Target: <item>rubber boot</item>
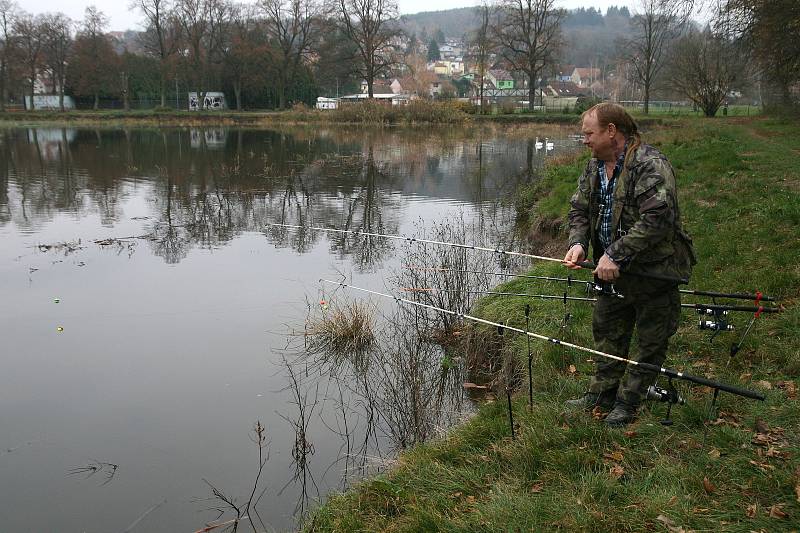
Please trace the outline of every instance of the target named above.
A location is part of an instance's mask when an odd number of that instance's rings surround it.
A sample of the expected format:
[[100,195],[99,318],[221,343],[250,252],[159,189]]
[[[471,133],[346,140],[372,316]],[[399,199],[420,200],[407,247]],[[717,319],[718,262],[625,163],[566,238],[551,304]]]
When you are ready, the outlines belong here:
[[632,405],[621,400],[617,399],[612,410],[605,419],[605,424],[610,427],[623,427],[635,421],[638,409],[638,405]]
[[605,410],[611,409],[614,405],[616,396],[616,390],[610,390],[608,391],[604,391],[600,394],[588,392],[584,394],[581,398],[566,401],[565,406],[571,409],[583,409],[589,411],[593,410],[597,406],[598,406]]

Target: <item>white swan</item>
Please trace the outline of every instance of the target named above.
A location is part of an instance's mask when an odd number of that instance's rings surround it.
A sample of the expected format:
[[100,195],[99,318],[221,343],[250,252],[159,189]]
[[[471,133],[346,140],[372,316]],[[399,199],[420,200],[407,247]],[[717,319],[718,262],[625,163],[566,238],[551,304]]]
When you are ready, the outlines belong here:
[[539,140],[538,135],[535,140],[535,149],[538,150],[542,148],[543,147],[543,143]]
[[545,138],[545,142],[546,150],[549,151],[553,150],[554,148],[554,143],[547,138]]

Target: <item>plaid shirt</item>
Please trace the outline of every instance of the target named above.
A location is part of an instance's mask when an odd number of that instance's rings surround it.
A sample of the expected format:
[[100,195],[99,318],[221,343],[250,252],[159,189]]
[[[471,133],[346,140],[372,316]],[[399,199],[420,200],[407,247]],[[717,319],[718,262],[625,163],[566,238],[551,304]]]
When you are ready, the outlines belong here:
[[624,160],[626,149],[623,150],[616,162],[612,177],[606,181],[606,167],[604,161],[599,161],[598,167],[600,187],[600,203],[598,231],[598,236],[604,251],[610,246],[613,240],[613,230],[612,226],[613,210],[613,201],[615,185],[624,165]]

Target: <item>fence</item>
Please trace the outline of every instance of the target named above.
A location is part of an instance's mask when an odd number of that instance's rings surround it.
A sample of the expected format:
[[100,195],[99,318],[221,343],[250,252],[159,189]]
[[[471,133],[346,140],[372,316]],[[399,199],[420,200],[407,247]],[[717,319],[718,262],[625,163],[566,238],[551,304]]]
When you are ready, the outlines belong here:
[[[660,114],[676,116],[704,116],[703,111],[698,107],[686,102],[655,101],[651,101],[649,105],[649,114]],[[733,104],[735,105],[721,106],[717,112],[716,116],[749,116],[761,114],[761,106],[745,104]],[[644,103],[640,101],[621,101],[620,104],[630,111],[639,112],[643,112],[644,108]]]

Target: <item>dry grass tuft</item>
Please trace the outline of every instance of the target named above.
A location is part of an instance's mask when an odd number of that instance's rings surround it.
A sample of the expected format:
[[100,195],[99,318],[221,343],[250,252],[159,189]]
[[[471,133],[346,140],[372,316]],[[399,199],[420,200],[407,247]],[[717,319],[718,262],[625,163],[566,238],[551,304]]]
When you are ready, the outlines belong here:
[[332,305],[322,302],[319,316],[310,316],[306,322],[305,335],[307,350],[311,353],[346,354],[361,353],[375,346],[376,340],[375,331],[374,310],[369,303],[354,301],[340,306]]

